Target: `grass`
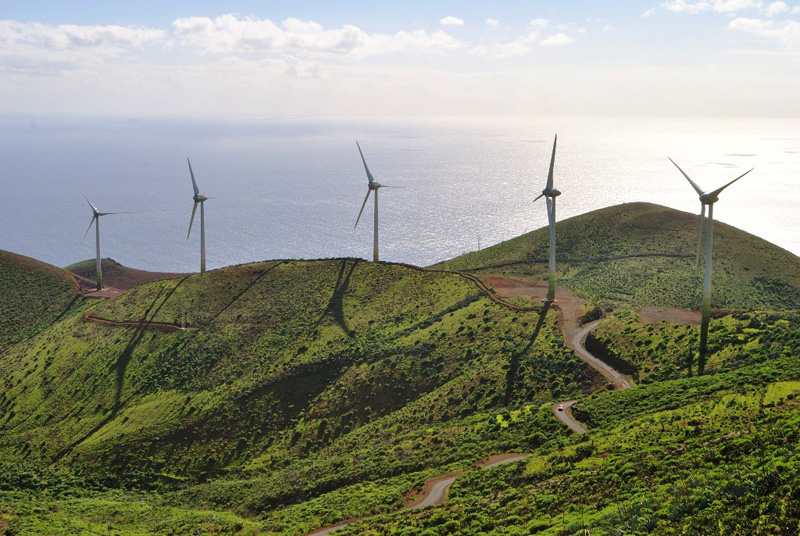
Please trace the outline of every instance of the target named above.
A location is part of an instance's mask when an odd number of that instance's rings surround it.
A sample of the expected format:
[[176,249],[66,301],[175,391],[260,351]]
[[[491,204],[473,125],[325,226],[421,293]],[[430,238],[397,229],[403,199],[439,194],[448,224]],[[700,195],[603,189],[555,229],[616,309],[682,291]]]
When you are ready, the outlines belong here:
[[22,340],[32,337],[46,328],[61,317],[72,314],[78,310],[81,300],[76,293],[74,280],[66,271],[30,258],[0,250],[0,353]]
[[[800,320],[796,308],[797,258],[725,225],[716,227],[715,298],[728,309],[766,308],[770,311],[729,311],[711,322],[708,374],[694,378],[685,371],[696,345],[698,327],[642,322],[634,309],[649,304],[690,307],[699,282],[693,268],[695,217],[653,205],[630,204],[559,222],[561,281],[572,290],[615,308],[587,341],[592,350],[635,378],[638,386],[624,391],[593,390],[596,378],[564,343],[554,308],[515,312],[490,301],[474,283],[455,274],[427,272],[407,266],[347,259],[255,263],[139,285],[113,301],[76,301],[59,317],[51,301],[13,293],[2,296],[7,306],[40,310],[40,324],[10,326],[11,343],[0,356],[0,534],[299,534],[349,518],[376,515],[351,525],[343,534],[707,534],[798,534],[800,420],[796,395],[800,388]],[[535,279],[545,274],[546,234],[537,232],[446,263],[446,267]],[[446,504],[420,510],[395,512],[429,477],[468,468],[487,454],[531,451],[529,460],[466,473],[456,481]],[[552,417],[551,402],[578,397],[573,412],[590,430],[577,437]],[[17,275],[4,279],[20,286],[27,276],[57,281],[59,272],[18,267]],[[187,329],[166,332],[150,329],[147,323],[184,324]],[[84,321],[84,315],[124,324],[108,325]]]
[[[702,278],[694,268],[697,234],[697,216],[660,206],[646,203],[631,203],[611,207],[560,221],[557,225],[557,282],[586,298],[610,302],[618,306],[637,307],[652,305],[696,309],[700,307]],[[800,258],[761,239],[720,222],[715,222],[714,251],[713,307],[727,309],[787,310],[800,308]],[[543,281],[546,277],[549,237],[546,227],[494,246],[441,263],[437,267],[481,274],[497,274]]]
[[[336,497],[362,494],[375,497],[358,501],[355,512],[327,511],[318,518],[328,520],[396,506],[399,492],[409,492],[415,480],[398,478],[456,464],[470,464],[486,452],[523,448],[566,433],[544,413],[504,427],[497,414],[512,422],[510,410],[587,392],[591,384],[585,365],[564,346],[554,311],[515,312],[491,302],[472,282],[453,274],[432,274],[404,266],[339,259],[254,264],[142,285],[114,301],[89,303],[85,310],[89,316],[113,321],[178,323],[186,310],[190,329],[170,333],[86,322],[80,315],[65,318],[34,338],[19,344],[1,360],[0,449],[5,459],[40,469],[54,463],[72,475],[95,478],[107,489],[162,490],[171,507],[231,511],[244,516],[264,516],[287,527],[314,499],[330,506]],[[382,494],[368,481],[397,482],[394,492]]]
[[715,534],[797,534],[800,529],[800,496],[794,484],[800,475],[800,454],[795,447],[800,439],[798,402],[787,399],[776,405],[764,403],[764,393],[786,388],[771,379],[800,376],[797,359],[781,358],[717,375],[653,383],[621,392],[598,392],[581,404],[582,415],[594,423],[590,433],[563,444],[548,443],[531,459],[488,471],[469,472],[455,482],[447,504],[420,511],[380,516],[351,525],[343,534],[524,534],[569,535],[585,531],[600,535],[625,534],[707,534],[710,526]]

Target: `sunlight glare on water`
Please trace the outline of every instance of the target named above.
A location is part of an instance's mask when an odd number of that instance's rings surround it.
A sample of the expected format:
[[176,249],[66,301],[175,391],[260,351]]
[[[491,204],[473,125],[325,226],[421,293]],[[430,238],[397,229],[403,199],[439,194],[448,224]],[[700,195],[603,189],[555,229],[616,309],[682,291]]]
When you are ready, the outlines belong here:
[[80,189],[103,211],[132,211],[131,215],[108,216],[101,221],[103,254],[131,267],[162,271],[195,271],[199,263],[199,225],[186,240],[193,199],[186,158],[190,157],[201,192],[213,198],[206,203],[207,252],[209,268],[277,258],[372,257],[372,199],[357,229],[352,229],[368,184],[354,141],[358,139],[375,179],[394,188],[380,189],[380,259],[427,265],[546,226],[546,205],[531,203],[545,185],[554,133],[559,133],[555,175],[559,220],[623,202],[647,201],[695,213],[700,212],[696,193],[666,158],[670,155],[702,188],[713,190],[754,166],[756,170],[724,193],[715,208],[715,218],[757,235],[799,254],[796,207],[800,201],[800,133],[791,120],[556,118],[513,120],[490,118],[410,120],[240,122],[236,123],[59,119],[0,117],[0,154],[4,163],[0,201],[1,248],[63,266],[94,256],[93,239],[79,244],[92,216]]

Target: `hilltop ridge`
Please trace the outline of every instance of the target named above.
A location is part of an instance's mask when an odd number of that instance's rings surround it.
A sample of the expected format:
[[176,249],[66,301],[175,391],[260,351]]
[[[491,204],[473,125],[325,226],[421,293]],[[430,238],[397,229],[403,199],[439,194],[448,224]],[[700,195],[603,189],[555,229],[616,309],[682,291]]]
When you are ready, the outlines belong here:
[[[350,258],[259,262],[140,284],[114,299],[87,300],[63,289],[72,276],[59,269],[12,259],[13,269],[0,272],[7,288],[43,277],[45,284],[33,287],[69,301],[65,314],[46,313],[37,328],[0,353],[0,531],[24,534],[107,532],[123,534],[302,534],[350,519],[349,533],[570,534],[589,529],[595,534],[613,534],[622,529],[655,533],[700,533],[710,524],[729,534],[743,527],[753,533],[797,534],[800,498],[793,483],[800,477],[800,454],[788,447],[798,441],[800,323],[795,312],[738,312],[713,321],[710,337],[711,358],[707,376],[689,377],[684,364],[696,345],[697,326],[644,320],[632,309],[652,299],[675,300],[692,284],[696,217],[654,205],[630,203],[558,222],[564,248],[561,281],[566,287],[614,307],[589,336],[594,350],[636,380],[635,388],[615,392],[567,346],[562,327],[568,301],[542,306],[532,282],[546,270],[546,229],[443,263],[445,269],[469,270],[473,275]],[[765,281],[773,284],[760,298],[771,310],[792,300],[797,257],[720,223],[723,246],[714,290],[731,303],[745,304]],[[406,511],[428,480],[459,473],[446,504]],[[553,403],[570,400],[572,412],[589,432],[578,437],[553,418]],[[505,275],[516,279],[510,307],[486,294]],[[529,453],[526,461],[469,472],[489,455],[504,454],[518,460]],[[26,294],[5,293],[6,306],[48,311]],[[596,318],[603,308],[573,300],[571,318]]]
[[[598,210],[556,222],[558,284],[584,296],[639,307],[653,305],[691,309],[699,308],[703,276],[694,268],[697,239],[697,215],[649,203],[628,203]],[[715,220],[714,243],[713,307],[732,309],[766,309],[783,310],[800,308],[800,257],[755,236]],[[545,227],[476,252],[468,253],[433,266],[439,268],[467,271],[479,275],[499,274],[537,280],[546,279],[549,237]]]
[[0,353],[10,346],[27,337],[31,337],[66,314],[73,306],[77,305],[80,282],[68,272],[52,265],[22,255],[0,250]]
[[[121,265],[112,258],[105,258],[100,260],[105,285],[121,290],[129,290],[139,285],[163,279],[171,279],[183,277],[188,274],[181,273],[157,272],[142,270]],[[96,262],[93,258],[67,266],[64,269],[90,281],[94,281],[96,277]]]

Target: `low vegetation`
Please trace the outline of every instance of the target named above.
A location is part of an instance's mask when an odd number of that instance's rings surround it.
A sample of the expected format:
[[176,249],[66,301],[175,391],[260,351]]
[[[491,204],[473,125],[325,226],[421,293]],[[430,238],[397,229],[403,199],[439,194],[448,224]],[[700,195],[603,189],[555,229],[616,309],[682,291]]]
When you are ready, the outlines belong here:
[[[557,225],[558,283],[587,298],[613,303],[618,306],[641,307],[652,305],[698,310],[701,301],[702,277],[695,268],[697,237],[697,216],[661,206],[645,203],[631,203],[611,207],[561,221]],[[790,310],[800,308],[800,258],[761,239],[720,222],[714,222],[714,287],[712,307],[726,309]],[[546,227],[477,252],[467,254],[437,265],[442,268],[462,270],[477,274],[499,274],[537,280],[546,279],[549,239]]]
[[32,337],[62,317],[72,314],[80,304],[75,280],[67,272],[55,267],[30,258],[0,250],[0,353],[21,340]]
[[[473,281],[455,274],[352,259],[263,262],[139,284],[114,300],[82,300],[60,282],[64,272],[3,266],[1,282],[9,288],[26,288],[29,277],[53,292],[43,299],[20,292],[3,294],[7,310],[34,310],[31,320],[9,323],[6,347],[0,349],[0,534],[181,534],[298,535],[345,520],[355,521],[340,534],[445,535],[800,534],[800,454],[800,316],[797,312],[800,258],[722,224],[716,226],[715,289],[717,311],[710,330],[707,374],[697,377],[687,373],[698,339],[698,326],[647,321],[636,310],[644,305],[694,307],[700,280],[693,267],[696,216],[637,202],[559,222],[560,283],[592,300],[585,310],[608,314],[587,341],[588,348],[636,380],[635,388],[612,392],[564,343],[557,310],[521,297],[512,300],[530,310],[515,310],[491,301]],[[535,279],[544,276],[547,236],[542,230],[444,264],[443,268]],[[462,470],[445,504],[418,510],[403,510],[430,477]],[[579,437],[553,418],[551,403],[577,397],[572,412],[590,431]],[[526,460],[488,469],[473,469],[487,454],[530,452]]]

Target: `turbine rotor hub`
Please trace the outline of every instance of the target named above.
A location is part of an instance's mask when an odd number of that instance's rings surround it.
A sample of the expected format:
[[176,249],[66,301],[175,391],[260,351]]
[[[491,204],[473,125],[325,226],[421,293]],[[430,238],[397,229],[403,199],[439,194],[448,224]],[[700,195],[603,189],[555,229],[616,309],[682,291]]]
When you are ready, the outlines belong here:
[[545,189],[541,191],[543,195],[549,197],[556,197],[562,194],[561,193],[560,191],[556,189]]

